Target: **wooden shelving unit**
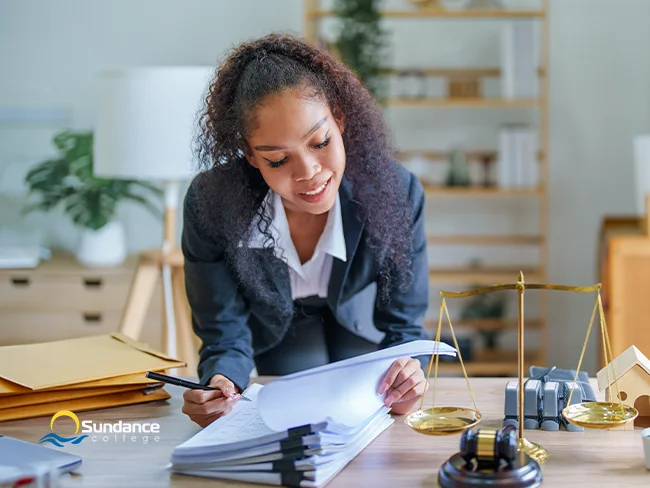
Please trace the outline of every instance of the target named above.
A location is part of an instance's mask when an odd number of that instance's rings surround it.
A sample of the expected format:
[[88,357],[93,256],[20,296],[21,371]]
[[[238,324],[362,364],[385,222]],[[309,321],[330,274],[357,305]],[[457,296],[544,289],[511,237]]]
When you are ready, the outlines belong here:
[[388,98],[385,102],[386,107],[420,108],[433,107],[446,108],[460,107],[483,108],[534,108],[540,104],[540,100],[536,99],[526,99],[512,100],[496,98],[491,99],[487,98],[467,98],[463,99],[457,98],[453,99],[439,98],[396,98]]
[[[485,351],[475,354],[469,362],[463,358],[463,361],[468,375],[475,376],[506,376],[512,374],[512,363],[517,364],[517,360],[516,351],[503,351],[499,350],[495,355],[494,351]],[[462,375],[462,369],[459,361],[440,362],[438,367],[440,375]],[[526,354],[524,362],[526,371],[528,370],[529,366],[534,364],[539,365],[541,358],[536,354]]]
[[[498,319],[483,318],[481,319],[452,319],[454,327],[468,327],[477,330],[484,331],[507,330],[515,330],[517,327],[517,321],[513,319],[506,320]],[[542,326],[542,322],[538,319],[532,319],[526,318],[526,329],[535,329]],[[437,319],[425,320],[425,327],[429,330],[435,333],[437,326]]]
[[544,195],[544,190],[541,188],[509,188],[487,187],[446,187],[430,185],[425,183],[424,188],[427,196],[461,196],[465,197],[469,196],[484,197],[512,197],[516,196],[539,197]]
[[[544,18],[546,15],[545,10],[499,10],[495,9],[485,10],[476,9],[466,10],[450,10],[412,7],[408,9],[400,10],[383,10],[380,12],[382,17],[387,18],[400,19],[424,19],[428,18],[451,19],[511,19]],[[306,11],[305,15],[307,20],[312,20],[326,17],[330,17],[334,15],[333,10],[325,10],[313,9]]]
[[538,245],[542,244],[544,240],[543,236],[531,235],[462,235],[431,235],[427,237],[427,242],[432,245],[450,245],[452,244],[463,245]]
[[[535,10],[504,9],[484,10],[445,10],[441,8],[419,8],[404,1],[404,10],[382,10],[380,13],[385,22],[432,22],[450,19],[472,21],[504,21],[522,19],[536,19],[540,24],[540,64],[537,69],[539,92],[536,98],[513,99],[473,97],[462,98],[402,97],[390,97],[382,101],[387,110],[445,110],[464,109],[533,110],[537,115],[538,137],[539,145],[537,159],[539,170],[538,184],[532,187],[505,188],[490,186],[451,187],[435,186],[422,179],[427,198],[458,198],[473,201],[478,205],[486,205],[485,200],[512,201],[515,206],[523,198],[539,201],[538,230],[524,235],[512,234],[501,235],[462,233],[455,235],[428,235],[428,245],[487,246],[535,246],[540,251],[537,264],[519,267],[514,264],[504,267],[430,268],[429,273],[431,285],[443,288],[450,286],[463,287],[512,282],[522,270],[527,282],[547,282],[548,254],[546,234],[548,230],[548,124],[549,120],[548,93],[548,0],[540,0],[540,8]],[[457,68],[430,66],[422,66],[416,70],[387,67],[382,70],[384,75],[440,77],[449,79],[460,78],[500,78],[502,73],[499,67],[482,66]],[[517,375],[516,351],[491,351],[474,354],[473,360],[465,364],[470,375]],[[525,369],[531,364],[546,364],[547,292],[539,292],[539,316],[526,321],[527,330],[539,331],[538,350],[527,353]],[[304,0],[304,35],[310,42],[318,39],[322,19],[334,16],[334,11],[321,8],[321,0]],[[468,321],[458,320],[452,323],[480,331],[516,329],[516,321],[512,319],[481,319]],[[403,161],[416,154],[432,162],[445,162],[448,156],[445,152],[414,149],[402,150],[398,158]],[[499,155],[493,148],[473,148],[465,151],[469,164],[481,164],[487,159],[495,161]],[[462,374],[461,366],[457,363],[440,363],[440,373]],[[435,330],[438,322],[427,321],[426,326]]]
[[542,269],[528,268],[521,266],[513,266],[500,268],[493,267],[487,268],[430,268],[429,273],[430,283],[436,283],[444,285],[490,285],[504,283],[509,283],[513,281],[513,276],[517,276],[519,271],[523,271],[526,281],[538,283],[543,280],[544,273]]

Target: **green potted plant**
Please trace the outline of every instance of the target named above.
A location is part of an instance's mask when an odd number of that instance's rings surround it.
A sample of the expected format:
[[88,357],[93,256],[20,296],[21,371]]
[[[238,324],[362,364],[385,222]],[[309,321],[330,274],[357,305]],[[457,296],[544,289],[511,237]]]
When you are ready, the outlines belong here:
[[383,0],[336,0],[334,4],[334,12],[340,21],[339,25],[338,36],[334,45],[335,51],[342,61],[352,69],[376,98],[382,99],[384,88],[382,77],[382,61],[383,51],[386,46],[386,32],[381,25],[380,5]]
[[144,181],[108,179],[95,177],[93,173],[93,132],[79,132],[65,131],[54,136],[53,143],[59,153],[58,157],[41,162],[27,173],[25,181],[28,186],[30,197],[36,197],[25,206],[24,213],[36,211],[51,211],[61,205],[74,224],[82,229],[77,257],[80,262],[88,266],[112,266],[121,264],[126,256],[126,245],[123,225],[116,217],[117,204],[126,200],[137,202],[160,218],[162,214],[157,204],[162,197],[162,189]]

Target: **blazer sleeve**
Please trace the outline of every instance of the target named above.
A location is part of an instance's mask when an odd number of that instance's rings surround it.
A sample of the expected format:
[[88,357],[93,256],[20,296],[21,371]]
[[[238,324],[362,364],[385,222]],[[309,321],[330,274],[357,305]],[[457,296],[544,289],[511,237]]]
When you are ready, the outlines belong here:
[[183,227],[181,245],[184,256],[184,264],[186,291],[192,314],[192,328],[202,342],[198,370],[201,383],[207,384],[213,375],[221,374],[227,377],[241,390],[247,387],[254,364],[251,332],[248,326],[249,309],[226,262],[222,247],[217,240],[208,235],[200,220],[194,201],[196,191],[192,185],[188,191],[184,200]]
[[430,339],[423,326],[424,316],[428,307],[429,293],[427,245],[424,224],[425,193],[421,183],[415,176],[410,175],[409,190],[409,201],[411,205],[411,226],[413,233],[411,270],[413,278],[407,290],[403,291],[393,288],[390,302],[384,305],[380,304],[379,299],[375,300],[374,322],[377,329],[386,334],[378,347],[383,348],[389,347],[419,339]]

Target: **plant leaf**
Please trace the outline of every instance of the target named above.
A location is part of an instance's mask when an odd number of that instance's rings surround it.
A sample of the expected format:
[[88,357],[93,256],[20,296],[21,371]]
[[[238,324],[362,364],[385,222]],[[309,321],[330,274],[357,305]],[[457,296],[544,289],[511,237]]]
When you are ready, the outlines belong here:
[[93,132],[80,132],[64,131],[53,136],[53,144],[59,153],[58,157],[41,162],[29,170],[25,178],[30,194],[35,194],[40,198],[24,207],[23,214],[35,211],[47,211],[62,203],[67,214],[77,225],[92,229],[99,229],[114,218],[117,203],[124,199],[136,201],[158,217],[163,213],[151,201],[150,195],[138,195],[135,189],[140,188],[150,191],[155,198],[164,195],[161,189],[152,184],[135,180],[122,180],[96,177],[93,173]]
[[107,193],[95,189],[91,189],[85,192],[73,194],[69,199],[66,206],[66,210],[76,224],[88,228],[96,230],[102,227],[114,217],[117,200]]
[[141,204],[148,210],[157,218],[162,218],[163,214],[160,208],[159,208],[154,205],[148,200],[142,196],[129,193],[123,195],[123,198],[135,201]]
[[141,187],[150,191],[156,195],[156,196],[161,197],[164,195],[164,191],[159,187],[155,185],[145,181],[133,180],[127,180],[130,186],[136,186]]

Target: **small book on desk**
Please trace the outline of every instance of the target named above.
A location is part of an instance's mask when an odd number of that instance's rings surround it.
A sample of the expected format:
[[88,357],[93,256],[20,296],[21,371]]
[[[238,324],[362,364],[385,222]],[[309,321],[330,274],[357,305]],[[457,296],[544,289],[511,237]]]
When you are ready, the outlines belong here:
[[[320,488],[325,485],[368,445],[394,422],[377,389],[386,371],[397,357],[427,355],[434,350],[434,341],[414,341],[409,343],[279,378],[265,385],[251,384],[244,393],[251,401],[237,403],[231,413],[215,421],[175,449],[172,454],[170,468],[173,473],[276,485]],[[442,342],[438,354],[455,355],[455,350]]]

